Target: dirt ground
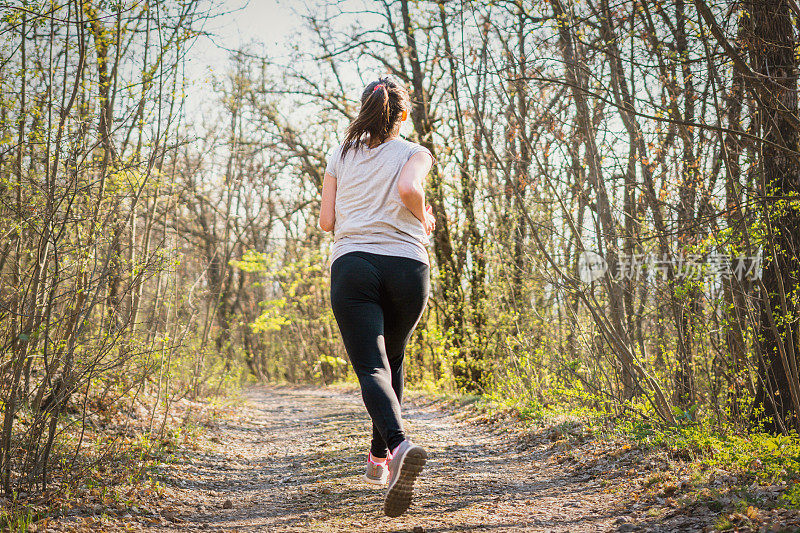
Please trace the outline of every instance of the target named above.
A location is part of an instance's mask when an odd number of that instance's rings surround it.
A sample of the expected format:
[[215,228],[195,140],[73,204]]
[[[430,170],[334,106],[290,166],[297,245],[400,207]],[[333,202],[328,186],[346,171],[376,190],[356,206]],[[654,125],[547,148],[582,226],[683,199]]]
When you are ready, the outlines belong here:
[[[52,531],[89,531],[348,532],[481,532],[710,531],[724,518],[728,531],[800,531],[796,513],[748,508],[736,514],[724,487],[708,487],[716,496],[703,499],[689,477],[691,471],[658,452],[638,450],[625,443],[593,438],[576,425],[523,430],[516,424],[488,420],[476,410],[421,398],[403,403],[407,435],[427,449],[430,460],[417,484],[412,508],[402,517],[391,519],[382,515],[383,489],[369,485],[362,480],[370,433],[369,419],[358,392],[343,388],[251,388],[234,414],[206,428],[193,448],[180,450],[174,462],[160,467],[155,474],[165,489],[149,503],[131,503],[115,509],[75,509],[73,516],[62,516]],[[765,501],[774,496],[763,488]]]
[[283,389],[254,389],[249,392],[251,415],[214,429],[215,452],[189,454],[188,460],[170,467],[165,478],[179,488],[172,523],[145,530],[167,531],[196,529],[218,531],[570,531],[607,531],[615,524],[614,497],[596,481],[579,476],[548,459],[546,450],[520,446],[513,438],[457,418],[430,405],[407,402],[404,413],[407,433],[429,452],[429,462],[416,488],[413,505],[404,516],[391,520],[382,515],[383,490],[361,480],[368,446],[369,420],[358,393],[326,389]]

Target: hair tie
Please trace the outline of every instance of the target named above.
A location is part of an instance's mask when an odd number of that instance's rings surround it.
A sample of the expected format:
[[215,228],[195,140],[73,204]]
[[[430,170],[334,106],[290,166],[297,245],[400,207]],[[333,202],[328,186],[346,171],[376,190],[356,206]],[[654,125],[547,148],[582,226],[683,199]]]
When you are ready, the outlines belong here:
[[374,87],[373,91],[374,93],[377,89],[378,91],[378,88],[383,87],[383,84],[378,84]]

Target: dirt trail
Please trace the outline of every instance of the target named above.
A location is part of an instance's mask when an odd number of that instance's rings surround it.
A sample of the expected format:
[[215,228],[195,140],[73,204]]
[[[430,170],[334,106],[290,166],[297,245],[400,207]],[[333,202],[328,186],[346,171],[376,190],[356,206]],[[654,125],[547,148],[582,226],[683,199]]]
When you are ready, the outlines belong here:
[[163,472],[165,483],[173,488],[171,522],[146,527],[146,531],[204,530],[209,531],[403,531],[415,532],[472,531],[605,531],[619,529],[620,520],[615,520],[613,498],[597,479],[577,473],[554,461],[547,442],[521,447],[518,440],[486,425],[479,426],[430,406],[405,402],[404,411],[408,434],[429,451],[429,461],[415,492],[415,500],[407,514],[394,520],[382,516],[383,491],[361,481],[368,442],[368,418],[358,393],[329,389],[260,388],[248,391],[249,403],[239,421],[210,429],[213,448],[191,453]]

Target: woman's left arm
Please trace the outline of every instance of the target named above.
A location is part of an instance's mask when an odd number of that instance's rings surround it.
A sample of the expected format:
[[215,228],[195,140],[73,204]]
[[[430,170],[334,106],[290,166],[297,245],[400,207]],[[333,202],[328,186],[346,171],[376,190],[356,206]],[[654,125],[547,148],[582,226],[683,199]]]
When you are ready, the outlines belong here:
[[335,177],[326,171],[324,175],[322,193],[322,197],[319,220],[319,224],[321,229],[326,232],[330,232],[334,230],[335,224],[335,205],[337,181]]

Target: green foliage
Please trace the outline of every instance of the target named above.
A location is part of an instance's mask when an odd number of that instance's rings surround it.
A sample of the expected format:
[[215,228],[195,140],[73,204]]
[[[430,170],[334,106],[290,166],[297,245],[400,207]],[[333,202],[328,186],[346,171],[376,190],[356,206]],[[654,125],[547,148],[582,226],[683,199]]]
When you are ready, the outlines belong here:
[[740,434],[730,427],[716,427],[706,422],[688,423],[680,426],[666,427],[651,424],[635,419],[626,419],[615,422],[614,429],[615,434],[632,438],[641,445],[665,448],[680,456],[684,456],[709,467],[720,467],[746,479],[768,483],[775,483],[785,480],[800,480],[800,438],[795,434],[787,436],[758,433]]
[[800,509],[800,482],[794,481],[785,492],[781,497],[781,500],[791,507],[795,509]]
[[291,324],[291,320],[283,313],[288,301],[285,297],[261,302],[261,306],[264,310],[255,321],[250,325],[255,333],[277,332],[281,331],[282,327]]
[[12,500],[9,506],[5,506],[0,511],[0,526],[3,530],[23,533],[27,533],[30,529],[31,525],[39,519],[39,514],[31,506],[24,503],[17,502],[17,496],[16,492],[12,496]]
[[232,261],[232,265],[245,272],[259,275],[259,281],[254,285],[265,288],[265,298],[258,302],[262,312],[249,326],[254,333],[258,334],[264,345],[264,352],[258,362],[267,374],[281,376],[289,381],[322,381],[327,383],[347,377],[348,363],[342,356],[345,352],[338,338],[338,328],[329,305],[329,279],[325,268],[326,262],[319,253],[307,252],[297,260],[285,263],[278,255],[247,251],[240,260]]
[[724,515],[719,516],[716,521],[714,525],[715,530],[719,531],[723,531],[731,529],[735,527],[734,523],[730,519],[727,515],[723,514]]

